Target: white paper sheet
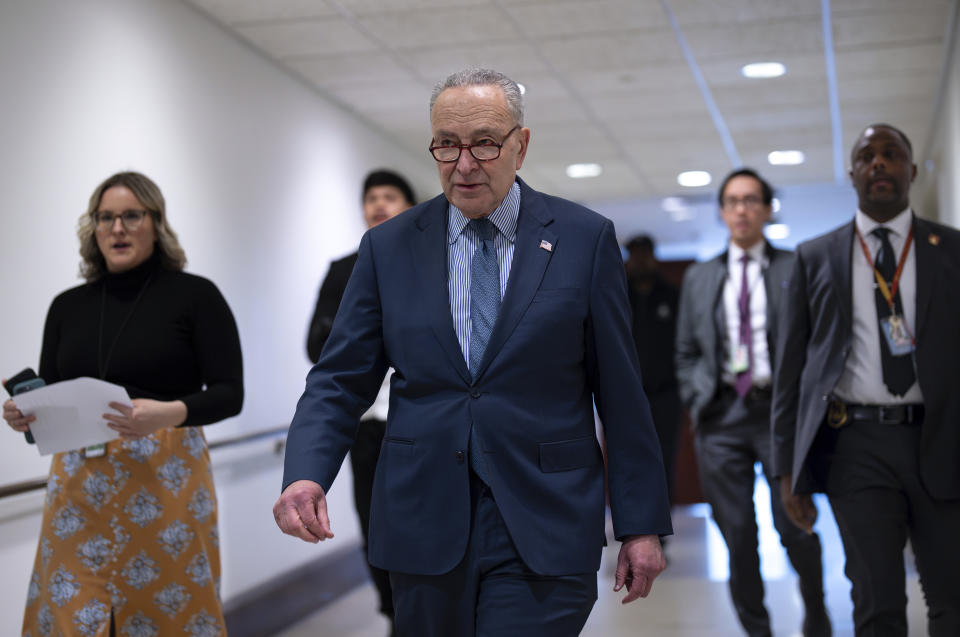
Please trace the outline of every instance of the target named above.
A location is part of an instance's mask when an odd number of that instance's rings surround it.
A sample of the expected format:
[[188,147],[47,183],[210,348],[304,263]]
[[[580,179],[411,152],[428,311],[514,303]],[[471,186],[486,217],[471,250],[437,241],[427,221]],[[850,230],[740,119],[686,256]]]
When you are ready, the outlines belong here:
[[37,419],[29,425],[41,455],[83,448],[118,438],[118,433],[108,427],[102,414],[115,411],[108,406],[111,401],[131,405],[132,401],[123,387],[102,380],[86,377],[59,382],[14,396],[15,405],[26,415],[33,414]]

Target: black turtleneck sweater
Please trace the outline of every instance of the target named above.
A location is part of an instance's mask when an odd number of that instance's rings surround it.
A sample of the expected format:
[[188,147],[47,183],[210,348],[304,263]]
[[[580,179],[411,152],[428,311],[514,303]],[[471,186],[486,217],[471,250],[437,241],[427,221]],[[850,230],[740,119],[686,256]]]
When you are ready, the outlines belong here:
[[99,378],[124,386],[132,398],[151,398],[159,400],[182,400],[189,410],[185,426],[206,425],[240,413],[243,397],[242,363],[238,331],[232,314],[225,300],[215,285],[205,278],[162,268],[157,252],[145,262],[128,272],[104,275],[96,280],[63,292],[52,301],[46,321],[39,370],[39,375],[48,383],[84,376]]

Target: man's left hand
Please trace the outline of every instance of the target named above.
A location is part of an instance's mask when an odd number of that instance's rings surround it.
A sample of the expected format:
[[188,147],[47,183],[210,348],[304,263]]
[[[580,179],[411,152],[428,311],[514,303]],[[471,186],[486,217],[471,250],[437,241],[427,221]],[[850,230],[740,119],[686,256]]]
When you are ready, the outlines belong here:
[[120,413],[104,413],[103,417],[109,427],[119,433],[122,439],[138,439],[162,429],[175,427],[183,423],[187,416],[187,406],[181,401],[160,401],[149,399],[132,399],[132,406],[114,402],[109,403],[110,407]]
[[647,596],[651,590],[653,581],[666,567],[666,562],[663,554],[660,540],[657,535],[629,536],[623,543],[619,552],[614,591],[617,592],[626,586],[628,592],[621,602],[625,604]]

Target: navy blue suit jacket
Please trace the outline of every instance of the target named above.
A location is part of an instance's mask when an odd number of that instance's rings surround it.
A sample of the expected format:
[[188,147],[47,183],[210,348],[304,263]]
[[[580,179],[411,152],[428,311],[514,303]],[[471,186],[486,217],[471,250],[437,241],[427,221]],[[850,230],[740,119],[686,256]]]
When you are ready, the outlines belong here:
[[536,573],[555,575],[597,571],[604,539],[605,511],[603,458],[595,435],[594,400],[604,426],[608,453],[610,498],[616,537],[672,532],[664,470],[632,340],[624,270],[611,221],[578,205],[536,192],[520,181],[521,199],[514,258],[500,313],[476,379],[472,379],[457,340],[450,311],[447,278],[447,200],[442,194],[367,232],[331,333],[318,363],[311,370],[288,435],[283,486],[300,479],[314,480],[328,491],[355,436],[359,418],[373,400],[388,367],[393,367],[387,430],[375,478],[370,522],[369,557],[371,564],[389,570],[425,575],[450,572],[464,556],[471,526],[468,445],[471,423],[476,423],[490,475],[490,487],[522,559]]

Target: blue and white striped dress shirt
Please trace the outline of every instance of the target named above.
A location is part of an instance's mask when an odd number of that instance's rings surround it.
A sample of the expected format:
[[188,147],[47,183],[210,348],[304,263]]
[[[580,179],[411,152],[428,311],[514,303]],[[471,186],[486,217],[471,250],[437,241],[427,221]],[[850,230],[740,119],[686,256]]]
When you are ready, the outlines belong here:
[[[481,239],[472,231],[465,231],[469,221],[458,208],[450,204],[448,211],[448,286],[451,312],[458,341],[465,361],[470,362],[469,353],[471,330],[470,297],[472,259]],[[488,218],[498,230],[494,241],[497,253],[501,301],[505,293],[513,258],[520,201],[520,187],[515,181],[503,201]]]

